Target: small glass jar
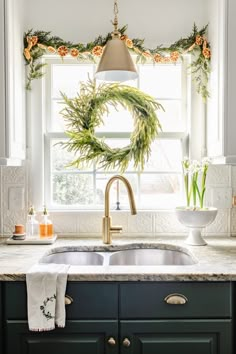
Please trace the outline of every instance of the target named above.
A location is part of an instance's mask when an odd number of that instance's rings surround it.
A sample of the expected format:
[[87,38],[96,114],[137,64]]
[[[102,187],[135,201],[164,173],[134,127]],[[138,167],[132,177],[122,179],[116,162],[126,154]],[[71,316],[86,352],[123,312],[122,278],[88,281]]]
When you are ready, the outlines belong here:
[[39,224],[37,220],[36,219],[35,211],[33,207],[31,206],[28,213],[27,217],[26,228],[26,235],[27,237],[31,237],[38,236],[39,232]]

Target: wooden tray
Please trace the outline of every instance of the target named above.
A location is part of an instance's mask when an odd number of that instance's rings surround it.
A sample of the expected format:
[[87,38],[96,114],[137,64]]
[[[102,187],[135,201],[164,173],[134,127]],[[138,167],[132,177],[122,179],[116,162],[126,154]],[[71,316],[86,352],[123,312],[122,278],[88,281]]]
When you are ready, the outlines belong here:
[[56,241],[57,237],[57,235],[52,235],[54,236],[49,238],[43,237],[45,238],[40,238],[39,236],[33,237],[27,237],[23,240],[16,240],[11,237],[6,240],[6,244],[11,245],[29,245],[33,244],[37,245],[48,244],[52,244]]

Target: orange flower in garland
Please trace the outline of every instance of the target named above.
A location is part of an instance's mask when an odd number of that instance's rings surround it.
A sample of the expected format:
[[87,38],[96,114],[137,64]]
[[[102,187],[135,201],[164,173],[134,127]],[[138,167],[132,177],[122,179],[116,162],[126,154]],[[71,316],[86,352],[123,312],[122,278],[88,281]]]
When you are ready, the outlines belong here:
[[132,47],[133,49],[133,41],[130,39],[128,37],[125,41],[127,47],[131,49]]
[[32,46],[35,46],[36,45],[38,41],[38,37],[36,36],[32,36],[31,38],[32,42]]
[[28,48],[25,48],[24,50],[24,54],[25,58],[29,61],[31,60],[31,56],[30,52]]
[[30,51],[33,45],[32,42],[32,37],[27,36],[27,42],[28,44],[27,49]]
[[210,59],[211,55],[211,52],[209,48],[204,48],[202,52],[203,56],[207,59]]
[[102,55],[103,51],[103,47],[99,46],[95,46],[92,51],[92,53],[95,57],[96,56],[100,57]]
[[201,35],[197,35],[195,41],[196,44],[200,46],[201,44],[202,46],[203,41],[203,37]]
[[60,46],[57,50],[58,54],[62,57],[66,56],[68,53],[68,48],[65,46]]
[[127,39],[129,37],[126,35],[121,35],[120,39],[123,41]]
[[54,47],[50,46],[48,46],[47,49],[50,53],[56,53],[56,49]]
[[179,52],[177,51],[175,51],[171,53],[170,56],[171,61],[176,62],[179,58]]
[[36,36],[34,36],[30,37],[32,36],[27,36],[26,38],[28,45],[27,49],[30,51],[32,47],[36,45],[38,41],[38,37]]
[[150,52],[146,51],[142,53],[143,56],[147,58],[151,58],[151,56],[152,56]]
[[70,55],[73,57],[78,57],[79,53],[79,50],[75,48],[72,48],[70,51]]
[[155,54],[154,56],[154,60],[156,63],[160,63],[162,60],[162,56],[159,54]]

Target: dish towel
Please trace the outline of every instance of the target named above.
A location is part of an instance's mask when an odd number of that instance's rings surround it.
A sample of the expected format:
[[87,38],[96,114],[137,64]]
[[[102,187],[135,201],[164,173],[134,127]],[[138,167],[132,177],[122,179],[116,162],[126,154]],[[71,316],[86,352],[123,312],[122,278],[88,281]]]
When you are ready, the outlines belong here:
[[61,327],[65,327],[65,321],[66,317],[65,310],[65,294],[67,282],[67,275],[70,265],[60,264],[36,264],[30,269],[26,275],[27,293],[28,318],[29,330],[34,331],[49,331],[55,329],[55,326]]

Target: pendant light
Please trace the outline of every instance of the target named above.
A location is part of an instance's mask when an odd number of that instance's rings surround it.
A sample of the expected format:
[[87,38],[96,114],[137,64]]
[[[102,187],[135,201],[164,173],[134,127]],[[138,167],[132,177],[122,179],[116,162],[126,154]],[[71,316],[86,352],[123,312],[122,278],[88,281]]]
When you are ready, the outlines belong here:
[[112,37],[107,43],[105,47],[97,69],[95,76],[96,79],[106,81],[125,81],[137,79],[138,75],[135,66],[127,47],[124,41],[121,40],[121,35],[118,29],[118,9],[117,0],[115,0],[114,3],[114,23],[113,21],[114,30],[112,33]]

